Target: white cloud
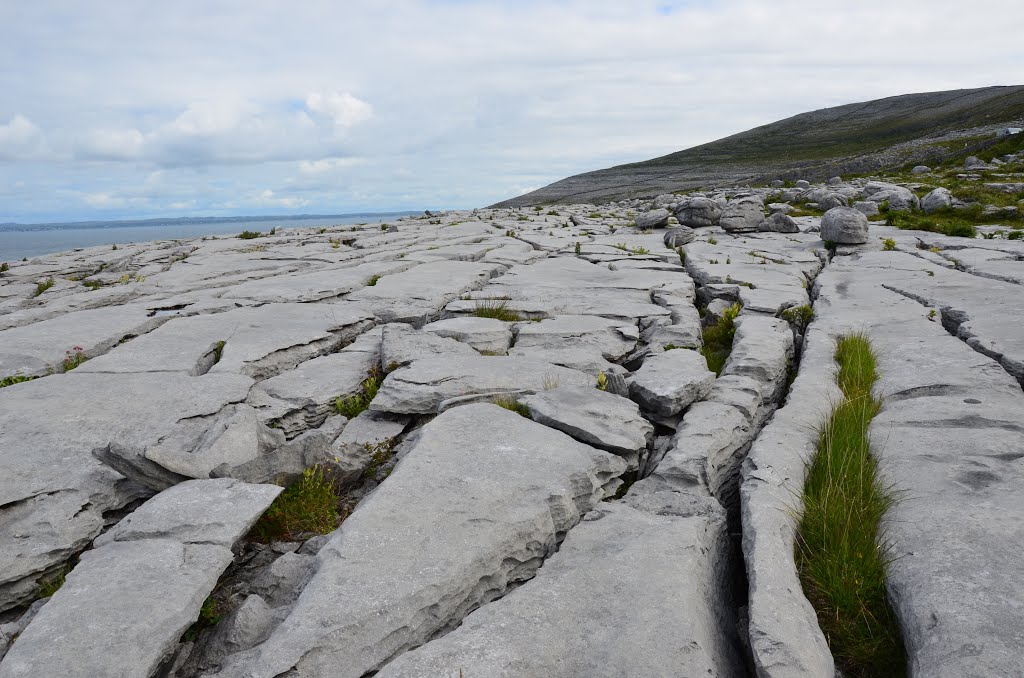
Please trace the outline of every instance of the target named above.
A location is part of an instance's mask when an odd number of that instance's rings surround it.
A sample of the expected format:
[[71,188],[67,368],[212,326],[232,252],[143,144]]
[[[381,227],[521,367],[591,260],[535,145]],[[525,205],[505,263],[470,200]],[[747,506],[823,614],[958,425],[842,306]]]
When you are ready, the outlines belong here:
[[12,117],[7,124],[0,124],[0,159],[21,159],[31,158],[37,155],[41,149],[43,142],[43,135],[39,128],[30,120],[21,114],[17,114]]
[[115,196],[109,193],[99,192],[101,193],[91,193],[81,196],[85,203],[92,207],[106,209],[119,207],[123,207],[127,205],[127,200],[121,197]]
[[[0,220],[48,220],[132,213],[136,209],[242,213],[294,209],[317,212],[480,206],[575,173],[665,154],[808,110],[908,92],[1024,83],[1024,47],[1015,22],[990,19],[1020,15],[1019,0],[983,0],[955,3],[823,0],[815,5],[812,27],[803,0],[563,0],[559,2],[398,0],[284,5],[266,0],[251,0],[244,12],[216,11],[200,0],[156,4],[114,0],[98,4],[39,0],[19,6],[17,19],[0,23],[0,129]],[[26,184],[16,195],[9,189],[18,180]],[[956,50],[935,50],[934,45],[958,45]],[[109,196],[85,202],[83,194]]]
[[337,127],[348,128],[370,119],[373,115],[373,108],[370,104],[355,97],[349,93],[325,92],[316,92],[306,95],[306,106],[311,111],[329,117]]

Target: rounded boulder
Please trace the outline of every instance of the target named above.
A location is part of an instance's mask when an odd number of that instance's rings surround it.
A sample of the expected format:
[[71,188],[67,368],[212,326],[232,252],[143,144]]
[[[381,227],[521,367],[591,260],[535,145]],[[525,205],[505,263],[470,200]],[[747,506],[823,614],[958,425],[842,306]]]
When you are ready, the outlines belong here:
[[826,242],[830,241],[839,244],[862,244],[867,242],[869,222],[866,216],[859,210],[847,207],[835,207],[826,212],[822,218],[820,233],[821,239]]

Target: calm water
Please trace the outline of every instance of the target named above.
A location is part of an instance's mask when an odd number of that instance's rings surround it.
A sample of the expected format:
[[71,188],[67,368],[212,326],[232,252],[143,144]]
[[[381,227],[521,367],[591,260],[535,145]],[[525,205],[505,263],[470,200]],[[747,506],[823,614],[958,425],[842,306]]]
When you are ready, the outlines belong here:
[[237,234],[245,230],[268,232],[271,228],[304,227],[316,227],[365,223],[382,223],[410,212],[323,216],[301,218],[259,219],[251,221],[192,221],[188,223],[162,222],[148,224],[144,222],[100,222],[88,225],[68,224],[0,226],[0,262],[15,260],[86,247],[158,240],[181,239],[210,235]]

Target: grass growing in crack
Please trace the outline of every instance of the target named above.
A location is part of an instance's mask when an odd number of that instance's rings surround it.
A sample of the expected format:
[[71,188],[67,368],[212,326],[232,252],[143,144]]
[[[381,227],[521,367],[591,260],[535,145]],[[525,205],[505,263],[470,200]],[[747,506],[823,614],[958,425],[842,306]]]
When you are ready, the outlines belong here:
[[54,286],[56,280],[52,277],[48,277],[45,281],[37,284],[33,297],[38,297]]
[[62,587],[66,580],[67,571],[66,567],[62,567],[49,576],[39,580],[38,584],[37,595],[38,598],[46,598],[52,596]]
[[70,371],[76,368],[85,362],[87,358],[84,353],[84,349],[80,346],[76,346],[71,349],[66,351],[65,356],[62,361],[62,367],[64,372]]
[[211,594],[204,602],[201,607],[198,619],[192,626],[187,629],[183,637],[188,641],[194,641],[199,635],[201,631],[214,626],[226,615],[220,611],[219,602]]
[[317,465],[304,471],[300,479],[285,489],[275,500],[254,526],[250,535],[253,540],[264,543],[275,541],[295,541],[304,533],[326,534],[336,529],[339,519],[339,496],[331,479],[321,466]]
[[705,357],[709,369],[720,375],[731,352],[735,331],[735,320],[741,309],[741,305],[737,303],[724,310],[719,320],[704,327],[702,331],[703,345],[699,352]]
[[503,321],[512,322],[521,320],[520,315],[516,312],[508,309],[508,299],[481,299],[476,302],[473,314],[474,316],[484,318],[491,318]]
[[837,382],[844,396],[820,429],[817,454],[809,461],[804,488],[804,509],[799,521],[795,558],[804,592],[816,610],[818,619],[843,676],[905,676],[905,657],[898,623],[888,603],[884,580],[890,560],[890,547],[880,529],[885,512],[895,503],[895,491],[880,482],[877,463],[870,451],[868,427],[882,405],[872,392],[877,376],[877,361],[869,340],[863,333],[841,337],[834,356],[839,367]]
[[492,401],[495,405],[516,413],[526,418],[530,418],[530,411],[528,406],[520,402],[511,395],[502,395],[494,397]]
[[781,312],[781,317],[794,327],[798,332],[802,334],[813,319],[815,315],[812,307],[806,304],[799,306],[787,308]]
[[4,377],[0,380],[0,388],[2,388],[16,384],[33,380],[37,378],[36,376],[28,376],[16,373],[16,374]]
[[335,401],[335,409],[337,413],[342,415],[349,419],[353,419],[368,408],[373,399],[376,395],[384,378],[383,372],[377,366],[370,370],[367,377],[361,384],[361,392],[347,397],[338,397]]
[[382,276],[378,275],[373,275],[368,281],[366,285],[369,286],[375,286]]

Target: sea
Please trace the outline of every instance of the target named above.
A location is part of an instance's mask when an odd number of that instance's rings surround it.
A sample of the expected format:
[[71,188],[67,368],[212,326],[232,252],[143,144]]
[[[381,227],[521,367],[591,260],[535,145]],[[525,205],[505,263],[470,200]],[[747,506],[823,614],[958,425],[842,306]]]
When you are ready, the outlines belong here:
[[238,234],[245,230],[266,232],[274,228],[303,227],[326,227],[338,225],[377,224],[420,212],[378,212],[368,213],[329,215],[305,215],[282,217],[261,216],[160,219],[125,221],[103,221],[37,224],[0,224],[0,262],[12,261],[81,248],[97,246],[161,240],[189,239],[203,236]]

